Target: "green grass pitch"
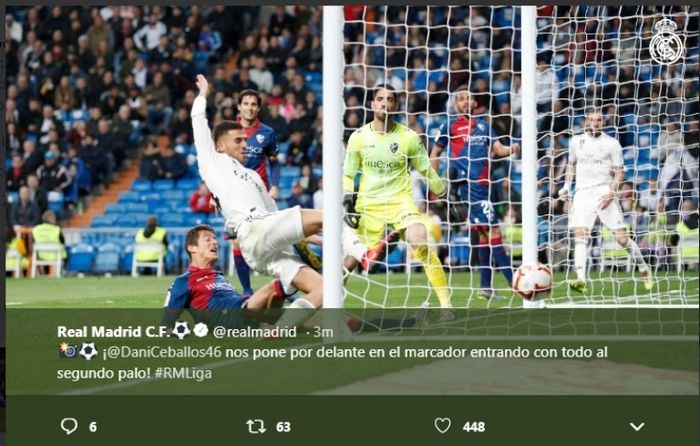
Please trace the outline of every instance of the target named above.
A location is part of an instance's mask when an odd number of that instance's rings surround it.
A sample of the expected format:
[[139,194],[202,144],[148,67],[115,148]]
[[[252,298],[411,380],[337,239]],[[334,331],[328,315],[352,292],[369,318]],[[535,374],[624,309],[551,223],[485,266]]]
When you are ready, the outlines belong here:
[[[135,278],[124,276],[101,277],[89,276],[83,278],[71,277],[6,280],[6,301],[9,308],[159,308],[163,306],[166,292],[174,277],[170,276],[161,278],[145,276]],[[655,288],[650,292],[644,290],[640,281],[629,273],[604,271],[592,273],[588,294],[582,295],[569,290],[564,273],[555,273],[553,291],[545,300],[549,303],[615,303],[666,304],[697,303],[700,289],[698,272],[686,272],[680,278],[676,272],[663,272],[658,274]],[[433,306],[438,304],[436,295],[432,293],[422,272],[415,272],[411,274],[373,274],[367,277],[352,276],[346,286],[348,293],[346,307],[417,307],[428,298]],[[503,300],[491,302],[477,298],[475,289],[478,285],[478,275],[471,273],[453,273],[448,276],[454,305],[461,308],[502,307],[522,307],[522,298],[506,290],[506,283],[500,274],[495,276],[495,287],[501,289]],[[253,276],[253,286],[258,288],[270,279],[262,276]],[[235,287],[240,288],[236,277],[230,279]]]

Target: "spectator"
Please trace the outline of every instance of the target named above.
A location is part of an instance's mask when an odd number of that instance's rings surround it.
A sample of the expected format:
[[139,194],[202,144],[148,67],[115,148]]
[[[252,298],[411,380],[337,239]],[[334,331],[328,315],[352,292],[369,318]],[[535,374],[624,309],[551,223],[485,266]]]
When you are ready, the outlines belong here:
[[313,202],[310,196],[303,188],[297,180],[292,187],[292,195],[288,202],[288,207],[301,206],[299,207],[304,208],[313,209]]
[[[27,256],[27,248],[23,238],[15,232],[15,230],[12,225],[8,225],[6,231],[6,253],[11,249],[16,250],[20,260],[20,267],[21,271],[18,273],[20,277],[23,275],[22,271],[26,271],[30,267],[30,262]],[[6,260],[6,271],[7,271],[14,267],[13,260],[9,256]]]
[[32,227],[40,223],[40,216],[41,214],[38,205],[31,199],[30,189],[26,186],[22,186],[19,190],[19,200],[12,204],[10,214],[10,222],[12,226],[19,227]]
[[67,154],[62,164],[68,171],[73,180],[71,189],[73,189],[71,198],[75,201],[79,196],[89,194],[92,184],[92,177],[90,172],[88,171],[84,162],[78,155],[78,147],[70,145],[68,149]]
[[[167,231],[163,228],[158,226],[158,222],[156,216],[150,216],[147,220],[146,226],[138,231],[135,237],[135,243],[139,244],[144,243],[157,243],[162,245],[161,249],[147,250],[139,250],[137,257],[137,261],[142,262],[156,262],[160,256],[166,254],[168,246]],[[146,274],[150,274],[153,272],[151,268],[146,268]]]
[[180,107],[177,111],[171,127],[170,134],[171,139],[176,145],[183,144],[193,144],[194,141],[193,136],[193,131],[191,122],[189,112],[186,108]]
[[[32,230],[32,235],[34,244],[41,243],[58,243],[65,246],[65,240],[62,233],[61,228],[57,223],[56,215],[53,211],[47,210],[42,215],[42,223],[35,226]],[[39,252],[37,257],[41,260],[55,260],[57,255],[56,253],[46,252]],[[68,257],[64,247],[62,254],[62,259],[66,259]]]
[[92,185],[101,184],[107,181],[110,177],[112,173],[110,170],[111,163],[107,153],[104,152],[99,149],[97,142],[90,134],[87,134],[83,140],[82,144],[78,148],[78,155],[83,161],[87,169],[91,172],[92,178]]
[[51,191],[64,192],[67,187],[71,184],[72,179],[66,168],[58,162],[58,155],[49,149],[45,154],[44,165],[37,169],[37,174],[39,181],[41,187],[48,192]]
[[120,107],[116,117],[112,121],[112,126],[117,143],[125,149],[125,152],[133,152],[136,148],[140,134],[140,128],[134,128],[130,119],[130,107],[125,104]]
[[98,54],[101,42],[106,41],[109,47],[114,47],[114,34],[110,25],[104,22],[104,21],[98,12],[92,16],[93,24],[87,31],[87,40],[88,46],[91,52],[96,55]]
[[148,59],[150,63],[158,64],[162,62],[170,60],[172,57],[172,50],[170,46],[170,41],[168,35],[162,35],[159,39],[158,45],[153,49],[149,51]]
[[96,136],[98,150],[106,154],[113,159],[114,166],[119,169],[125,156],[125,149],[123,145],[120,145],[118,140],[109,123],[106,119],[101,119],[98,123],[98,133]]
[[140,177],[151,180],[159,178],[160,158],[160,153],[153,139],[149,139],[141,160],[139,170]]
[[316,191],[318,181],[316,177],[313,172],[311,165],[305,163],[301,168],[301,175],[298,181],[306,194],[313,195]]
[[34,174],[29,174],[27,177],[27,187],[29,191],[30,199],[38,206],[40,215],[47,209],[48,205],[47,193],[45,189],[40,186],[38,177]]
[[259,90],[258,85],[250,79],[250,75],[248,69],[242,69],[238,72],[238,76],[234,76],[233,87],[234,91],[253,90]]
[[163,84],[163,74],[160,72],[156,72],[153,78],[153,83],[145,88],[145,94],[148,105],[147,127],[154,133],[158,134],[164,131],[169,127],[173,111],[171,107],[171,101],[170,90]]
[[273,84],[273,76],[271,72],[267,68],[266,61],[264,57],[255,57],[255,64],[254,68],[250,69],[249,72],[251,81],[258,85],[259,89],[269,94],[272,90]]
[[323,179],[319,177],[316,191],[313,195],[313,205],[314,209],[321,210],[323,209]]
[[168,179],[178,179],[182,177],[187,173],[188,166],[185,156],[179,153],[175,152],[171,145],[167,145],[160,148],[160,156],[158,159],[158,177]]
[[75,95],[69,83],[69,80],[67,76],[62,76],[60,80],[59,85],[54,91],[54,96],[53,103],[55,108],[63,110],[72,110],[75,106]]
[[159,20],[159,15],[153,11],[149,16],[147,23],[134,34],[134,42],[139,51],[146,52],[155,49],[158,45],[160,41],[160,37],[167,34],[167,28],[165,24]]
[[210,206],[210,202],[212,199],[212,195],[207,186],[203,181],[197,190],[192,193],[189,200],[190,207],[193,212],[211,213],[215,210]]
[[24,165],[22,155],[15,153],[12,157],[12,167],[7,173],[6,187],[8,192],[17,192],[22,186],[26,185],[26,178],[28,173]]

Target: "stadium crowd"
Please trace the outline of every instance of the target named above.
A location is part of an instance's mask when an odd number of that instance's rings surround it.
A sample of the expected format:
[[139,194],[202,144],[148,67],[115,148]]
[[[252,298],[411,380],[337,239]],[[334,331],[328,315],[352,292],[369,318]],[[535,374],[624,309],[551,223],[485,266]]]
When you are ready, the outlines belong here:
[[[140,157],[140,177],[150,180],[198,177],[189,111],[196,95],[195,74],[207,73],[214,90],[209,106],[210,122],[237,117],[237,94],[244,89],[257,89],[262,95],[261,121],[275,129],[280,146],[280,163],[302,169],[281,205],[321,206],[321,121],[322,11],[321,7],[193,6],[6,7],[6,186],[12,202],[7,217],[13,226],[32,226],[49,207],[68,218],[77,202],[109,184],[133,158]],[[562,226],[566,219],[567,202],[554,199],[563,180],[570,134],[580,128],[584,107],[592,103],[603,108],[609,132],[616,135],[624,148],[628,177],[622,199],[628,222],[643,237],[653,221],[674,224],[697,213],[698,193],[698,20],[697,7],[613,6],[560,6],[539,8],[537,96],[540,179],[539,195],[542,243],[562,241],[567,234],[548,229]],[[369,120],[368,99],[372,87],[385,80],[401,92],[402,121],[422,135],[428,148],[450,109],[450,92],[469,84],[479,106],[474,113],[488,116],[493,128],[506,144],[520,139],[521,99],[519,15],[516,7],[461,7],[345,6],[345,137]],[[492,162],[492,199],[502,220],[520,223],[520,165],[518,157]],[[660,14],[669,15],[686,35],[687,52],[681,64],[662,66],[651,61],[647,47]],[[425,185],[416,180],[416,200],[425,201]],[[429,206],[436,219],[446,220],[444,208]],[[193,196],[193,207],[203,212],[203,201]],[[59,209],[50,205],[59,196]]]

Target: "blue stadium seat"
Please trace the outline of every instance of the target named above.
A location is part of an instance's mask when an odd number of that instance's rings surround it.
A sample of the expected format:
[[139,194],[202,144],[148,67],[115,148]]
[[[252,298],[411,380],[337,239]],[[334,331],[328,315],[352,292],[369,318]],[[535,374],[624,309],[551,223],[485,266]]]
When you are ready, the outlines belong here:
[[137,203],[126,203],[125,206],[125,211],[128,212],[138,212],[145,213],[149,212],[149,207],[148,203],[144,202],[139,202]]
[[131,189],[132,191],[143,192],[150,192],[152,189],[152,185],[150,180],[144,179],[139,179],[136,179],[132,185]]
[[167,214],[163,215],[159,223],[162,227],[167,227],[171,228],[176,227],[185,227],[185,220],[184,215],[175,213],[170,213],[172,214]]
[[182,178],[176,182],[176,189],[181,190],[192,192],[198,188],[201,180],[194,178]]
[[125,203],[110,203],[106,206],[105,210],[105,214],[120,214],[126,212],[127,212],[127,204]]
[[66,266],[66,272],[76,272],[87,273],[91,271],[92,269],[95,256],[94,248],[90,245],[85,243],[81,243],[69,246],[68,247],[68,260]]
[[168,179],[157,179],[159,180],[154,180],[152,187],[154,191],[158,191],[169,190],[174,189],[174,180]]
[[453,264],[462,265],[469,265],[470,263],[471,250],[470,249],[470,241],[469,237],[461,236],[457,236],[452,238],[450,245],[450,254],[451,260]]
[[10,203],[11,204],[16,202],[19,201],[19,197],[18,192],[9,192],[7,193],[7,197],[8,203]]
[[207,223],[207,213],[196,212],[198,213],[192,213],[184,214],[184,222],[185,226],[190,227]]
[[112,242],[107,242],[98,247],[94,265],[94,272],[99,273],[119,273],[120,267],[121,253],[122,249],[120,245]]
[[133,228],[141,226],[139,222],[135,216],[131,214],[122,214],[117,217],[113,224],[114,226],[119,227],[129,228]]
[[144,193],[140,193],[140,199],[137,201],[149,202],[153,201],[158,202],[162,201],[161,198],[161,193],[159,192],[142,192]]
[[156,214],[165,214],[171,212],[172,208],[169,203],[165,203],[158,201],[150,201],[146,203],[148,206],[148,212]]
[[118,202],[119,201],[120,203],[137,202],[141,201],[141,195],[139,192],[131,191],[125,191],[120,193]]
[[208,220],[208,224],[216,229],[223,227],[225,223],[225,218],[219,214],[210,214]]
[[64,204],[64,195],[62,192],[54,191],[50,191],[47,195],[48,204],[48,208],[58,214],[62,212]]
[[114,226],[116,220],[117,214],[111,214],[109,215],[98,215],[93,217],[91,224],[91,228],[101,228],[110,227]]
[[121,273],[131,274],[133,256],[133,244],[126,244],[123,249],[121,256]]
[[182,190],[171,189],[173,190],[164,190],[161,192],[161,196],[163,200],[168,201],[177,201],[181,200],[186,197],[185,196],[185,192]]

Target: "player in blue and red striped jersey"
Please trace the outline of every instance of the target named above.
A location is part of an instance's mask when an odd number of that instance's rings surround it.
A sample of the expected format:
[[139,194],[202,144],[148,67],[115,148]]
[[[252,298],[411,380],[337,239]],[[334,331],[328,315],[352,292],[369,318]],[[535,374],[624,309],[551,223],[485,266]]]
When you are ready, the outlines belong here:
[[[272,307],[281,307],[286,296],[278,279],[268,283],[248,298],[241,296],[220,271],[213,267],[218,259],[218,243],[214,229],[207,225],[199,225],[189,230],[185,236],[186,250],[191,260],[191,264],[186,272],[175,279],[168,291],[165,304],[165,313],[161,325],[171,327],[183,310],[191,311],[196,319],[207,319],[210,323],[212,318],[226,318],[225,324],[229,326],[245,326],[255,320],[245,318]],[[247,310],[243,311],[224,312],[215,310]],[[222,322],[218,319],[217,324]]]
[[[277,158],[278,154],[278,141],[276,133],[272,128],[262,123],[258,117],[261,107],[261,98],[259,92],[248,89],[240,92],[238,99],[238,121],[242,126],[247,138],[247,147],[245,167],[256,171],[260,176],[272,199],[277,200],[279,192],[280,166]],[[250,269],[240,251],[237,241],[234,240],[234,263],[245,297],[253,293],[250,281]]]
[[[503,157],[519,152],[520,147],[517,143],[509,147],[501,144],[485,118],[471,116],[471,111],[475,109],[477,104],[467,87],[460,87],[455,94],[455,107],[458,114],[449,118],[447,122],[440,127],[439,135],[432,148],[431,157],[434,170],[439,166],[439,157],[443,150],[447,150],[448,172],[451,187],[450,204],[453,209],[462,207],[466,212],[466,219],[470,222],[472,230],[478,231],[479,235],[478,253],[480,268],[480,287],[479,296],[486,298],[497,297],[492,286],[492,260],[505,276],[508,282],[512,286],[512,268],[510,259],[503,248],[501,232],[498,225],[498,219],[490,200],[491,185],[490,178],[490,161],[492,157]],[[451,212],[452,218],[461,212]]]

